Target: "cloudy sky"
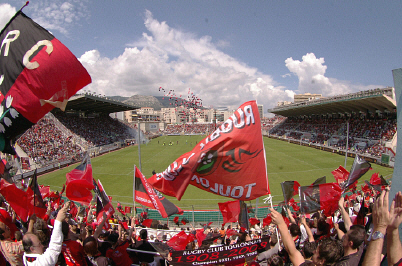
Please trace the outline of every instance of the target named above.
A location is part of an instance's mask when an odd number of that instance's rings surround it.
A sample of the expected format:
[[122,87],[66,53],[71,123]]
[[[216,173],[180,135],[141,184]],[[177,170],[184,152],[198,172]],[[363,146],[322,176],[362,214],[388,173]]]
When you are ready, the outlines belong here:
[[[172,1],[48,0],[32,0],[23,12],[50,31],[78,57],[92,77],[92,84],[83,89],[109,96],[164,95],[158,88],[163,87],[165,91],[174,90],[177,95],[187,95],[189,90],[202,99],[204,106],[236,108],[245,101],[255,99],[267,109],[275,106],[278,101],[292,101],[295,93],[318,93],[328,96],[393,85],[392,70],[402,67],[401,1],[240,1],[236,0],[210,1]],[[26,1],[14,0],[3,0],[0,4],[0,29]]]

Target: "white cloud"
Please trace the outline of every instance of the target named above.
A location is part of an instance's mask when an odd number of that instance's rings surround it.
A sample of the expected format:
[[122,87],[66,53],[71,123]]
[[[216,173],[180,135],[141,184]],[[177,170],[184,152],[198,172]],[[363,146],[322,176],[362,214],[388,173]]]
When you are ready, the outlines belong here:
[[15,14],[16,13],[16,9],[10,5],[8,4],[0,4],[0,32]]
[[29,7],[32,19],[43,27],[50,31],[56,30],[65,35],[69,35],[71,28],[78,25],[80,20],[87,18],[90,14],[86,5],[88,1],[84,0],[80,1],[72,0],[43,0],[41,1],[30,1]]
[[377,87],[382,87],[378,85],[370,85],[366,86],[358,84],[353,84],[349,82],[326,77],[325,74],[327,67],[325,64],[324,58],[318,58],[312,53],[308,53],[302,57],[302,61],[296,60],[292,58],[286,58],[285,63],[287,68],[299,78],[298,94],[309,93],[314,93],[321,94],[324,96],[331,96],[350,93],[365,90],[376,88]]
[[143,35],[141,39],[133,41],[120,56],[113,58],[102,57],[97,50],[86,52],[80,59],[92,77],[93,83],[87,88],[98,93],[109,95],[131,96],[135,94],[146,95],[162,95],[157,88],[162,87],[167,91],[173,89],[177,95],[187,96],[189,89],[202,99],[204,106],[227,106],[234,109],[247,100],[256,99],[260,104],[264,104],[264,109],[275,106],[277,101],[290,100],[289,95],[271,76],[261,73],[255,68],[249,66],[224,53],[217,48],[223,44],[220,40],[216,45],[210,36],[197,37],[193,34],[185,32],[169,27],[166,22],[160,22],[154,19],[151,12],[146,11],[144,24],[147,30]]

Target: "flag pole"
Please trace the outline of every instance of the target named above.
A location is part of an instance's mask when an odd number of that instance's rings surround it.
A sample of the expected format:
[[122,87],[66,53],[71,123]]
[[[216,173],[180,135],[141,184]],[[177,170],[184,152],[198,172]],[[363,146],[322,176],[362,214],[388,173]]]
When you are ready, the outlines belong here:
[[[272,209],[273,209],[272,198],[271,194],[268,194],[268,198],[271,208]],[[276,226],[276,231],[277,239],[279,240],[280,239],[279,236],[278,229]],[[281,249],[280,245],[279,244],[279,249]]]
[[346,168],[347,158],[348,151],[348,147],[349,131],[349,121],[347,121],[347,132],[346,141],[345,156],[344,168]]
[[28,0],[20,9],[19,11],[22,11],[23,8],[27,6],[28,6],[29,2]]
[[133,207],[134,211],[133,211],[135,219],[136,219],[136,208],[135,204],[136,206],[135,201],[135,177],[136,167],[134,164],[134,168],[133,181]]
[[141,164],[141,136],[140,131],[141,133],[140,128],[140,120],[138,120],[138,145],[139,161],[139,168],[142,173]]

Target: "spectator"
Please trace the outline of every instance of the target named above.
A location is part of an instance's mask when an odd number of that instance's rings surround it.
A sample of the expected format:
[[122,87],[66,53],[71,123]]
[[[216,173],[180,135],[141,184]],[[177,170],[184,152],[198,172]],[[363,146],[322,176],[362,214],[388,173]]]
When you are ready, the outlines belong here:
[[70,204],[67,202],[60,210],[57,215],[54,226],[49,246],[44,253],[44,248],[38,237],[32,233],[26,233],[24,236],[22,241],[24,250],[23,261],[25,266],[40,266],[55,265],[57,261],[61,251],[62,243],[63,239],[62,230],[62,223],[65,219]]

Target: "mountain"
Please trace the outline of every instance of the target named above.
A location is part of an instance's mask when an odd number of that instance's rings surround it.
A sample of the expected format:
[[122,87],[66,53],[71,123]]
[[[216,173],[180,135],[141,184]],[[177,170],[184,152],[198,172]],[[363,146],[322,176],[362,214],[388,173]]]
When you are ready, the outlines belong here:
[[160,96],[150,96],[138,95],[134,95],[130,97],[114,96],[106,96],[109,98],[129,104],[140,107],[150,107],[155,108],[153,109],[157,111],[162,109],[160,108],[169,108],[178,106],[183,105],[189,105],[188,101],[178,97]]

